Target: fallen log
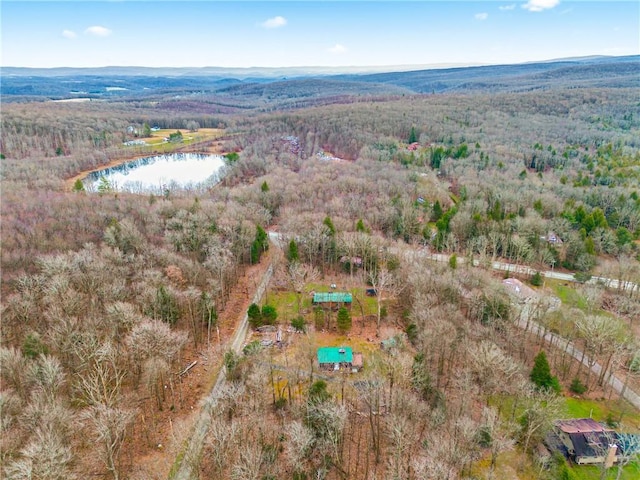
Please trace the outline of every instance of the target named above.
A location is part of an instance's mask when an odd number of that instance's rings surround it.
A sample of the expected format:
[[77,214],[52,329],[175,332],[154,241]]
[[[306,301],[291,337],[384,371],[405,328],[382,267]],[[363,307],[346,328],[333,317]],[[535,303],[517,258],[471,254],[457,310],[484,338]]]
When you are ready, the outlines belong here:
[[199,361],[195,360],[182,371],[179,375],[180,377],[187,373],[191,368],[195,366],[198,362]]

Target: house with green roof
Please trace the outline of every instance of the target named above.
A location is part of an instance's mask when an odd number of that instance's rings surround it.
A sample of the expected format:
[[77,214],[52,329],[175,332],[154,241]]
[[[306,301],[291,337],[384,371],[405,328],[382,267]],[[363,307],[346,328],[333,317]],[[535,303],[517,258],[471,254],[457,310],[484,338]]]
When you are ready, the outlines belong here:
[[327,370],[339,370],[342,368],[351,368],[353,363],[353,352],[351,347],[322,347],[317,350],[317,357],[320,368]]
[[338,307],[343,306],[350,307],[352,303],[352,294],[348,292],[317,292],[313,294],[313,304],[323,306],[327,305],[332,307],[334,306]]

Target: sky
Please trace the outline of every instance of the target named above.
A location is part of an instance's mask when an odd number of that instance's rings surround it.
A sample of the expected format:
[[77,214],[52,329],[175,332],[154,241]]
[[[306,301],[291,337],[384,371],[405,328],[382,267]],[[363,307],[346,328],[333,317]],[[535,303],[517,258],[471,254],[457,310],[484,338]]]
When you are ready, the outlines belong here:
[[595,55],[640,55],[640,1],[552,0],[484,1],[480,0],[364,1],[223,1],[101,0],[61,1],[1,0],[0,5],[1,66],[50,68],[57,67],[143,66],[154,67],[251,67],[447,65],[503,64]]

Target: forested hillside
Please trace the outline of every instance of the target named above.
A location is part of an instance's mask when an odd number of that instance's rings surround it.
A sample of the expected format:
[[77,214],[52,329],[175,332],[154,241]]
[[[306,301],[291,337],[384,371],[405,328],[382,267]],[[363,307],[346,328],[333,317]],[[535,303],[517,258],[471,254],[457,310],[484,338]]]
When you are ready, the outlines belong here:
[[[594,63],[530,70],[520,78],[493,73],[507,88],[450,89],[440,94],[412,73],[360,78],[221,85],[218,93],[176,98],[172,95],[82,102],[25,101],[3,104],[0,150],[2,157],[2,311],[0,359],[0,462],[4,478],[166,478],[187,462],[203,478],[269,479],[571,478],[573,466],[557,456],[540,465],[534,459],[554,421],[574,414],[576,402],[594,402],[626,431],[640,432],[640,416],[609,383],[617,375],[628,390],[640,391],[640,292],[633,285],[640,283],[640,91],[629,72],[635,64],[623,61],[616,67]],[[203,194],[185,190],[160,196],[111,191],[88,193],[70,179],[96,168],[163,150],[227,153],[222,182]],[[268,264],[276,271],[252,326],[270,322],[287,334],[282,346],[269,349],[254,341],[238,354],[228,342]],[[124,146],[151,126],[164,129],[223,129],[220,139],[183,144]],[[534,293],[525,301],[514,295],[490,266],[496,261],[573,275],[573,282],[523,276],[518,279]],[[358,373],[317,371],[316,348],[349,344],[364,353],[364,368]],[[197,413],[223,365],[226,379],[212,410],[201,457],[184,456]],[[335,286],[354,292],[354,304],[348,313],[311,306],[310,292]],[[541,351],[549,358],[547,377],[531,373]],[[620,472],[621,478],[637,478],[637,457]],[[615,289],[588,280],[595,275],[619,280]],[[581,348],[583,359],[573,357],[561,337]],[[379,348],[385,337],[397,338],[390,351]],[[604,86],[602,78],[623,80]]]

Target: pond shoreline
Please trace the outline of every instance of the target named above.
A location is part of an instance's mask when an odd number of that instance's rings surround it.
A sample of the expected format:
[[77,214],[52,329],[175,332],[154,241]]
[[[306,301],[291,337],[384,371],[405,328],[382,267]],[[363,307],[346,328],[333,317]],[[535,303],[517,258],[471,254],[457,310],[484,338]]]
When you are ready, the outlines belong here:
[[196,145],[190,146],[179,148],[172,152],[161,152],[153,151],[145,153],[133,154],[129,156],[120,157],[100,166],[90,169],[84,170],[64,181],[65,186],[64,191],[72,191],[77,180],[83,180],[92,173],[103,170],[120,166],[124,164],[145,158],[166,154],[191,153],[206,155],[219,155],[224,156],[225,153],[221,143],[218,138],[217,141],[207,142],[209,145],[198,145],[196,146],[202,148],[195,151],[193,149]]

